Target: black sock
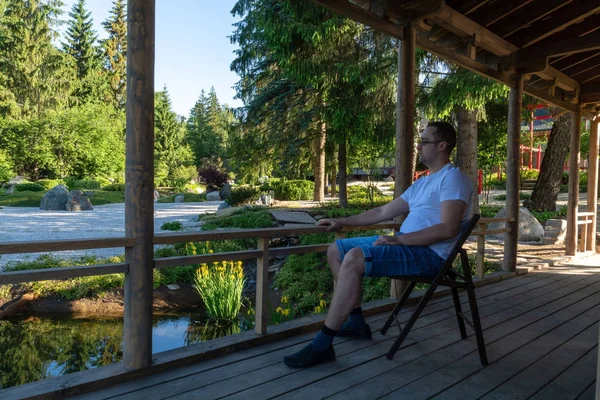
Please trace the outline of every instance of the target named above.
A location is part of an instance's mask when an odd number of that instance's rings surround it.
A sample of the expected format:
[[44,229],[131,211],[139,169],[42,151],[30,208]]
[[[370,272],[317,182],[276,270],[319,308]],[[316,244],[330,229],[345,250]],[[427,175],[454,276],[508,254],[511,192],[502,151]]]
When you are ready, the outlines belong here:
[[312,343],[316,351],[324,351],[332,345],[334,338],[337,334],[337,330],[333,330],[329,328],[325,325],[323,325],[319,333],[314,338]]

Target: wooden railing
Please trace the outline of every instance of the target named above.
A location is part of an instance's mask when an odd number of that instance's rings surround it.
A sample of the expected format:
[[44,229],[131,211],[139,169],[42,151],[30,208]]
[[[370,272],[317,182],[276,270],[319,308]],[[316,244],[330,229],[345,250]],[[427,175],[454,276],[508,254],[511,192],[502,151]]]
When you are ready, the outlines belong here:
[[577,225],[581,227],[579,239],[578,250],[580,252],[593,251],[594,249],[590,246],[592,241],[588,242],[588,231],[593,225],[594,219],[597,213],[591,212],[577,212]]
[[[327,251],[328,243],[323,244],[277,248],[269,248],[270,238],[285,236],[327,232],[324,227],[311,226],[304,228],[238,229],[234,230],[190,233],[155,234],[153,244],[160,245],[204,241],[227,240],[257,238],[257,249],[229,252],[154,259],[154,268],[163,268],[229,260],[233,261],[253,259],[257,259],[255,318],[255,328],[257,333],[266,334],[268,317],[266,307],[269,258],[273,256],[280,256]],[[0,285],[35,281],[60,279],[128,272],[128,263],[111,264],[5,272],[0,273]],[[47,251],[80,250],[121,247],[125,248],[134,246],[135,238],[99,238],[95,239],[4,243],[0,244],[0,254],[9,254],[32,253]],[[483,265],[485,246],[485,235],[509,232],[508,228],[487,230],[487,224],[494,222],[508,222],[513,220],[506,218],[496,219],[482,218],[472,236],[478,236],[477,257],[477,276],[483,277],[484,273]],[[373,225],[357,227],[346,227],[341,231],[335,233],[336,239],[344,238],[348,232],[378,229],[398,229],[398,224],[390,222]]]

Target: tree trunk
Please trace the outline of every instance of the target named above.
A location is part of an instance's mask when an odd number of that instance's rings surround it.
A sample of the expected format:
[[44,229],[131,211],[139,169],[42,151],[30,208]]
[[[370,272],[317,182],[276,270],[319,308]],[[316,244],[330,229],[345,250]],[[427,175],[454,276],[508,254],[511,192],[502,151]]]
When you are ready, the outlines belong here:
[[331,197],[335,197],[337,193],[337,187],[336,189],[337,181],[337,170],[336,165],[337,157],[337,153],[335,150],[333,154],[333,159],[331,171],[331,189],[330,191]]
[[315,159],[314,182],[314,193],[313,200],[315,201],[324,202],[325,167],[325,155],[326,133],[326,126],[325,122],[321,122],[321,127],[318,138],[316,139],[315,150]]
[[479,198],[477,190],[478,186],[477,142],[477,117],[478,111],[474,110],[470,111],[463,107],[458,107],[457,111],[458,121],[457,148],[457,167],[469,177],[472,184],[473,192],[471,197],[473,206],[472,213],[479,213]]
[[346,138],[344,138],[340,144],[339,147],[338,161],[339,165],[339,202],[340,208],[347,208],[348,204],[347,193],[347,177],[346,170],[347,172],[346,151]]
[[541,211],[554,211],[556,208],[556,202],[560,189],[564,164],[569,148],[569,143],[571,131],[571,119],[568,112],[554,121],[550,135],[548,144],[541,164],[539,176],[534,187],[531,197],[533,204],[533,209]]

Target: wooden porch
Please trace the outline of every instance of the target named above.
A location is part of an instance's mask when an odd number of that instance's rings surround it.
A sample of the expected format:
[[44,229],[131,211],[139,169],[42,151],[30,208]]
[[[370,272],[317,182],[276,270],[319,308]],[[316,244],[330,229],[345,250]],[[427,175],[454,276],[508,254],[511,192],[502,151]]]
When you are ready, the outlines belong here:
[[[306,333],[122,384],[77,397],[84,399],[206,399],[229,398],[249,399],[286,398],[353,398],[357,399],[398,398],[416,399],[427,398],[450,398],[473,399],[477,398],[594,399],[600,305],[600,260],[596,256],[580,259],[576,264],[560,265],[479,287],[477,295],[490,365],[484,368],[480,365],[474,336],[461,341],[450,296],[443,296],[432,300],[392,362],[384,358],[397,329],[392,329],[386,337],[375,332],[372,341],[336,339],[335,347],[338,361],[304,370],[291,370],[282,363],[283,356],[300,348],[313,337],[314,333]],[[371,326],[376,330],[381,328],[388,313],[369,316]],[[410,307],[401,314],[403,322],[408,318]],[[462,292],[463,307],[469,308],[466,296]]]

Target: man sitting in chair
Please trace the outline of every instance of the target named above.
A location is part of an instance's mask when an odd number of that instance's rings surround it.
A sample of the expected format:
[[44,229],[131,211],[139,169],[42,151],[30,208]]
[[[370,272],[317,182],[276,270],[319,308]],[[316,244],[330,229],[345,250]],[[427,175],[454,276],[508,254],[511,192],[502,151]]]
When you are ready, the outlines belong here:
[[284,357],[284,363],[290,367],[306,367],[335,360],[335,353],[332,344],[335,336],[353,337],[371,340],[371,331],[363,316],[360,304],[362,276],[386,277],[406,275],[435,276],[457,240],[461,224],[470,218],[472,185],[468,177],[449,162],[450,153],[456,144],[456,132],[450,124],[443,122],[431,122],[421,134],[418,148],[419,161],[429,168],[430,174],[414,182],[400,197],[385,205],[348,218],[332,219],[322,219],[316,224],[328,227],[328,231],[335,231],[346,225],[356,226],[369,225],[392,219],[399,215],[409,213],[396,236],[377,236],[338,240],[328,248],[327,258],[336,283],[333,298],[324,325],[313,341],[300,351]]

